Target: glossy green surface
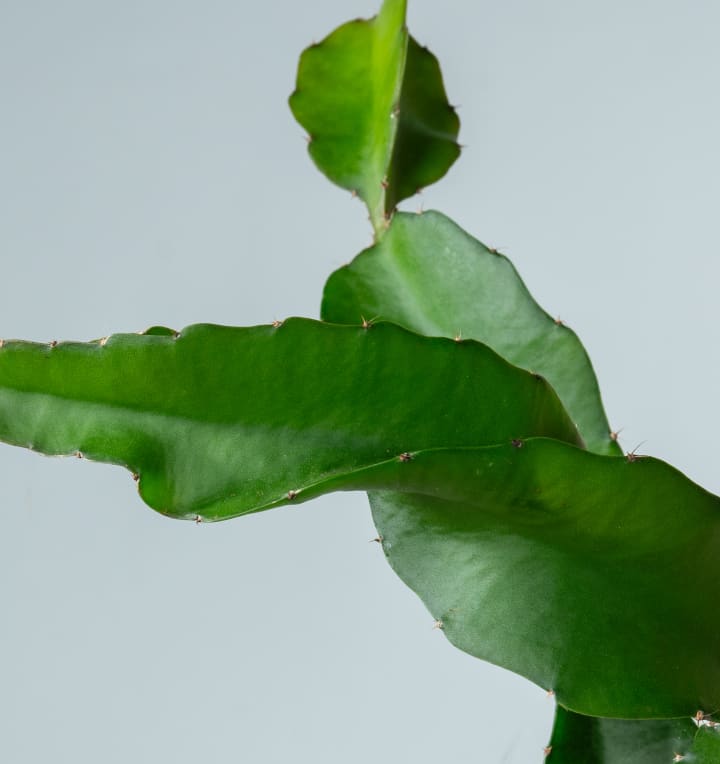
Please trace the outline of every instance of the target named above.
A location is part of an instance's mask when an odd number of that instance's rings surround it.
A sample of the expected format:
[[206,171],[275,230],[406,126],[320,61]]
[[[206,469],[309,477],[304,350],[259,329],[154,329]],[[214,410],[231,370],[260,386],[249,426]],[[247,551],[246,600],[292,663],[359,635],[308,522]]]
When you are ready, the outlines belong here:
[[172,516],[220,519],[289,502],[299,502],[333,490],[374,489],[373,510],[387,556],[398,574],[421,596],[452,642],[465,651],[509,668],[554,691],[562,704],[586,713],[648,716],[680,714],[720,705],[720,668],[714,658],[720,646],[720,613],[709,606],[706,588],[686,586],[687,581],[714,580],[720,564],[720,502],[665,464],[651,459],[627,460],[596,456],[554,440],[527,440],[533,433],[571,440],[575,430],[546,382],[510,365],[482,344],[419,337],[387,323],[365,329],[293,319],[279,327],[229,328],[198,324],[175,335],[116,335],[101,343],[45,345],[7,341],[0,350],[0,437],[51,454],[80,452],[87,457],[126,465],[140,476],[141,494],[151,506]]
[[589,450],[599,453],[619,455],[621,450],[611,436],[592,365],[581,343],[573,331],[558,323],[539,307],[507,258],[491,251],[442,214],[434,211],[419,215],[403,213],[395,215],[388,231],[378,244],[360,254],[349,264],[331,275],[325,286],[322,307],[323,319],[339,323],[357,323],[361,316],[377,316],[428,336],[460,337],[477,340],[489,345],[512,363],[543,375],[554,387],[581,433]]
[[[421,215],[396,215],[389,232],[380,243],[364,252],[329,278],[323,297],[322,315],[329,320],[355,322],[358,315],[377,315],[428,335],[452,337],[458,335],[486,342],[516,364],[539,371],[554,384],[566,406],[579,423],[589,449],[598,453],[620,454],[618,444],[611,439],[592,366],[576,334],[555,321],[536,304],[509,260],[479,243],[440,213],[428,212]],[[660,753],[669,761],[680,750],[698,757],[700,762],[720,761],[716,734],[705,729],[698,738],[696,726],[689,719],[662,721],[622,721],[582,716],[559,707],[552,744],[554,754],[550,761],[606,764],[661,761]],[[416,496],[409,502],[401,495],[371,493],[371,500],[387,509],[392,502],[399,513],[411,503],[414,509],[424,502]],[[376,513],[379,530],[383,534],[382,518]]]
[[125,465],[139,476],[141,494],[149,505],[168,515],[190,518],[222,519],[305,497],[305,489],[408,451],[445,446],[473,446],[540,434],[577,439],[576,431],[548,383],[508,364],[486,346],[420,337],[387,323],[366,328],[330,325],[304,319],[290,319],[279,327],[265,326],[243,329],[205,325],[190,326],[178,334],[116,335],[96,343],[62,343],[56,346],[6,341],[0,351],[0,440],[51,454],[79,453],[92,459]]
[[[720,558],[719,501],[661,462],[598,457],[557,441],[579,442],[578,429],[591,453],[617,455],[589,359],[576,336],[537,306],[508,260],[476,241],[439,213],[390,216],[398,202],[444,175],[459,153],[457,115],[448,104],[437,60],[410,37],[405,27],[406,0],[385,0],[377,18],[349,22],[303,54],[290,108],[309,134],[309,152],[323,173],[366,201],[379,244],[333,275],[326,286],[322,316],[339,323],[359,324],[362,316],[391,320],[421,334],[486,342],[510,362],[548,378],[577,427],[544,381],[522,372],[473,342],[423,339],[388,325],[343,328],[294,319],[282,326],[243,329],[195,325],[178,334],[162,326],[89,344],[4,343],[0,350],[0,439],[49,453],[71,453],[125,465],[137,474],[141,494],[150,505],[171,516],[215,520],[308,499],[332,490],[368,489],[385,553],[400,576],[419,594],[454,645],[517,672],[554,691],[560,703],[587,714],[641,717],[679,715],[680,719],[632,721],[584,716],[559,706],[549,761],[582,764],[649,764],[656,761],[720,762],[720,734],[712,727],[697,728],[690,718],[697,708],[720,708],[720,619],[711,596]],[[526,439],[534,435],[547,435],[559,441]]]
[[373,489],[373,511],[387,556],[397,573],[420,595],[453,644],[470,653],[516,671],[556,693],[559,703],[586,714],[665,717],[720,706],[720,611],[711,606],[707,588],[686,583],[715,580],[720,566],[720,501],[662,462],[601,457],[555,440],[526,438],[537,433],[572,440],[575,430],[546,382],[505,362],[483,344],[417,336],[387,323],[364,328],[293,319],[278,327],[231,328],[197,324],[175,335],[118,335],[96,343],[39,344],[6,341],[0,350],[0,437],[50,454],[79,452],[90,458],[124,464],[140,475],[142,496],[156,509],[175,516],[220,519],[337,490]]
[[295,117],[309,134],[309,151],[318,168],[333,182],[357,194],[366,202],[376,235],[382,234],[389,215],[399,201],[443,176],[461,151],[456,141],[460,122],[447,100],[437,59],[408,36],[405,24],[406,0],[385,0],[378,15],[371,20],[355,20],[340,27],[319,43],[308,48],[301,56],[295,90],[289,100]]
[[720,760],[720,732],[717,728],[706,726],[699,728],[691,717],[663,720],[616,720],[580,716],[558,707],[551,743],[551,751],[547,758],[548,764],[663,764],[675,761],[696,764],[717,764]]
[[398,484],[401,489],[445,499],[441,502],[404,493],[372,493],[371,504],[387,558],[398,575],[419,595],[454,645],[476,656],[510,669],[555,692],[558,702],[580,713],[628,718],[690,716],[698,709],[720,708],[720,610],[714,606],[712,588],[697,583],[714,581],[720,573],[720,501],[665,463],[649,458],[634,460],[599,456],[556,441],[536,440],[515,448],[510,445],[418,456],[400,473],[408,482]]

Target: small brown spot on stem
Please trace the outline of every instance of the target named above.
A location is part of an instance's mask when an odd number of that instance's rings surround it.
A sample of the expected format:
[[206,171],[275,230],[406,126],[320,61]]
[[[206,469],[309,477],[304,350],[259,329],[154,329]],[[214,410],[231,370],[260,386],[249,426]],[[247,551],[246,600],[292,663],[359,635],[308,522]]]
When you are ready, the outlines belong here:
[[50,348],[55,348],[58,344],[57,340],[54,340],[49,343]]
[[511,444],[514,448],[518,448],[518,449],[523,447],[524,443],[522,439],[511,439]]
[[78,450],[78,451],[75,452],[74,456],[79,459],[83,459],[84,457],[82,452]]
[[399,461],[405,463],[409,462],[413,460],[413,455],[409,452],[403,452],[398,457]]
[[554,320],[554,323],[559,326],[564,326],[564,323],[560,317],[556,317]]
[[552,746],[546,746],[545,748],[544,746],[543,752],[545,757],[549,756],[552,751]]
[[274,321],[273,319],[272,326],[274,328],[278,328],[283,325],[283,321],[275,319]]
[[384,177],[381,182],[381,187],[386,190],[389,186],[389,182],[387,177]]
[[287,499],[289,500],[293,500],[296,498],[300,491],[298,490],[289,490],[287,493]]
[[140,475],[137,473],[133,473],[132,475],[132,479],[136,482],[138,482],[140,478]]
[[378,535],[378,536],[372,539],[371,539],[369,543],[380,543],[380,545],[383,541],[383,539],[382,535]]
[[367,330],[371,328],[372,328],[374,319],[367,320],[364,316],[361,316],[361,325],[363,329]]
[[637,461],[644,457],[636,453],[638,448],[644,443],[640,443],[631,451],[626,454],[626,458],[628,462],[632,463]]

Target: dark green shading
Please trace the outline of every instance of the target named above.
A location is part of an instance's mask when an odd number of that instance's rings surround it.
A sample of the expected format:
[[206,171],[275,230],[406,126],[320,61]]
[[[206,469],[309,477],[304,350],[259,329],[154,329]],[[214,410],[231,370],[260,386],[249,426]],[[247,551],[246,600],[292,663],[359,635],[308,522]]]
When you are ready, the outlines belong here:
[[148,328],[141,333],[148,336],[174,336],[178,334],[177,331],[167,327],[159,325],[155,325]]
[[420,190],[442,178],[461,153],[457,140],[460,124],[455,110],[448,102],[437,58],[426,48],[419,45],[413,38],[409,36],[406,63],[397,118],[398,124],[394,144],[390,170],[388,174],[389,183],[386,194],[385,210],[388,214],[404,199],[412,196]]
[[717,764],[720,760],[720,732],[716,729],[707,727],[699,728],[691,717],[663,720],[625,720],[598,718],[578,715],[558,707],[550,745],[551,749],[547,759],[548,764],[671,764],[675,761],[697,764]]

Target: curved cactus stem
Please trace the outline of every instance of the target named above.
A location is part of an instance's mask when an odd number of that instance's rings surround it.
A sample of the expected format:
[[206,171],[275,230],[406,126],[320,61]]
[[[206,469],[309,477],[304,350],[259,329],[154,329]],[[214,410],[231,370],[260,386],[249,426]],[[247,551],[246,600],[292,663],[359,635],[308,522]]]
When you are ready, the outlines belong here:
[[303,489],[411,450],[447,446],[472,446],[540,434],[581,441],[550,385],[509,364],[479,342],[460,346],[448,340],[424,338],[387,323],[370,328],[338,326],[291,318],[278,327],[231,328],[206,325],[191,326],[176,334],[115,335],[95,343],[4,343],[0,351],[0,440],[51,454],[81,454],[91,459],[122,464],[138,475],[141,494],[149,505],[168,515],[192,519],[219,520],[300,498]]
[[378,15],[369,21],[361,19],[344,24],[319,43],[308,48],[301,56],[295,89],[289,101],[293,115],[309,134],[309,151],[318,168],[333,182],[361,197],[367,205],[376,237],[380,238],[397,203],[442,177],[461,152],[457,140],[459,121],[453,108],[448,103],[437,59],[408,35],[405,23],[406,0],[385,0]]

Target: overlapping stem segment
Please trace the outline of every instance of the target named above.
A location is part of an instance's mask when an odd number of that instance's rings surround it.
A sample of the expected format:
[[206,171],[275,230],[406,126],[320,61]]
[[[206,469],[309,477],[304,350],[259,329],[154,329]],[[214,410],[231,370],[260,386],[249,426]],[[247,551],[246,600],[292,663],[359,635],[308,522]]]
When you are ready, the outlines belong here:
[[[515,670],[555,693],[560,705],[549,756],[559,764],[650,764],[664,756],[706,764],[720,758],[720,733],[698,709],[720,709],[720,614],[706,585],[720,574],[720,501],[661,461],[623,458],[609,428],[590,361],[576,335],[537,306],[510,263],[438,213],[411,216],[395,212],[397,203],[443,175],[458,155],[458,119],[447,101],[437,60],[409,36],[405,24],[406,0],[385,0],[377,17],[344,25],[302,55],[291,110],[310,134],[310,154],[329,179],[360,196],[368,206],[377,244],[328,279],[322,304],[323,323],[303,319],[244,329],[197,324],[178,333],[157,326],[142,335],[119,335],[93,343],[0,342],[0,440],[51,454],[72,454],[123,465],[133,471],[145,502],[169,516],[200,520],[221,520],[339,490],[368,490],[384,550],[393,568],[421,597],[453,643],[469,653]],[[373,315],[401,326],[362,320]]]
[[663,463],[649,458],[632,462],[587,453],[553,389],[541,377],[511,365],[482,343],[419,336],[390,324],[351,328],[294,318],[283,325],[238,329],[198,324],[175,335],[117,335],[101,342],[48,345],[7,341],[0,350],[0,439],[50,453],[75,454],[125,465],[139,476],[142,497],[160,512],[177,517],[217,520],[305,499],[333,490],[374,490],[374,512],[391,564],[426,602],[456,645],[554,688],[561,703],[586,713],[655,716],[681,714],[684,708],[720,706],[720,670],[710,659],[720,647],[720,613],[715,609],[698,622],[706,597],[703,588],[688,589],[675,582],[712,577],[720,555],[720,502]]

